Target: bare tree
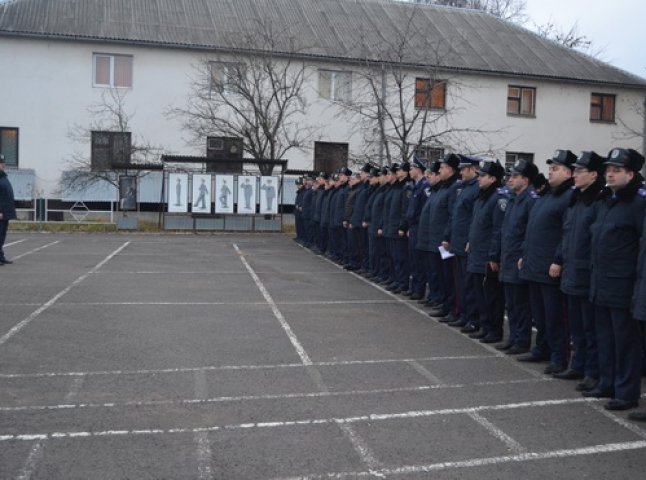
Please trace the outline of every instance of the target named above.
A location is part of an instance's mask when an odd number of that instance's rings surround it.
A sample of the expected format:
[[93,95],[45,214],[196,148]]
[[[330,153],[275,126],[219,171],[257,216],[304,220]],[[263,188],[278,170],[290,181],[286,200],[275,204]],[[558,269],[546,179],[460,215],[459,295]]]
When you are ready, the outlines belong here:
[[[191,134],[193,144],[204,145],[207,136],[242,137],[245,152],[257,161],[282,159],[291,149],[303,149],[312,133],[302,121],[307,106],[304,94],[304,86],[307,74],[306,64],[298,55],[306,50],[288,31],[279,31],[269,19],[256,22],[256,27],[229,40],[229,44],[236,45],[236,49],[209,59],[205,59],[195,66],[195,73],[185,107],[169,109],[169,115],[180,118],[184,127]],[[262,174],[270,174],[273,166],[259,163]]]
[[[120,89],[109,89],[102,92],[100,100],[86,108],[91,118],[89,125],[75,123],[68,129],[68,138],[74,143],[85,146],[82,151],[75,151],[66,162],[69,168],[61,177],[61,186],[66,189],[79,191],[89,188],[101,182],[107,182],[118,188],[118,173],[122,171],[134,176],[143,176],[147,172],[136,169],[128,171],[127,165],[158,164],[162,148],[151,144],[147,139],[140,135],[132,135],[130,122],[134,116],[134,112],[129,112],[126,107],[126,101],[127,91]],[[106,135],[113,135],[116,140],[112,156],[101,169],[93,162],[91,148],[93,136],[100,132]]]
[[[356,160],[373,160],[378,157],[380,163],[389,165],[395,162],[409,161],[419,147],[446,148],[474,152],[470,141],[487,132],[477,127],[457,127],[452,118],[459,110],[453,101],[461,95],[463,87],[458,78],[453,78],[439,66],[450,62],[457,46],[445,39],[434,41],[424,20],[412,10],[397,34],[382,35],[373,31],[368,34],[359,33],[357,43],[364,52],[360,68],[353,74],[358,80],[353,88],[353,101],[339,102],[339,115],[353,118],[356,131],[360,132],[366,147],[363,156],[357,156]],[[426,66],[414,65],[418,51],[424,51],[428,60]],[[376,42],[375,35],[380,35],[380,41]]]
[[406,1],[418,4],[440,5],[461,8],[465,8],[483,11],[505,20],[517,23],[522,24],[527,20],[526,9],[526,0],[396,0],[399,1]]
[[542,25],[533,24],[537,34],[545,38],[555,41],[555,42],[568,48],[576,49],[594,58],[598,58],[602,55],[603,50],[596,47],[590,39],[585,35],[580,33],[578,29],[578,23],[574,23],[569,29],[563,29],[558,26],[552,18],[546,24]]

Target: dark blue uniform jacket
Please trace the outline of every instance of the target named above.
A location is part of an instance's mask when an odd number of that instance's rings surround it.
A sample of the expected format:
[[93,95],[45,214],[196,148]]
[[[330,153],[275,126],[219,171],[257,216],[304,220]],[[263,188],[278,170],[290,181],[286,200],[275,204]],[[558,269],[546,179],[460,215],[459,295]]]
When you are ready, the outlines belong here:
[[8,221],[16,218],[14,194],[10,181],[8,180],[6,172],[0,170],[0,211],[3,215],[3,220]]
[[384,236],[388,238],[399,238],[398,230],[399,230],[405,215],[405,210],[407,203],[405,196],[407,192],[405,180],[400,180],[393,183],[386,199],[386,206],[384,220]]
[[635,289],[633,308],[633,313],[634,317],[642,321],[646,321],[646,218],[645,218],[643,231],[642,232],[641,245],[637,273],[637,281]]
[[330,228],[330,217],[331,203],[334,196],[337,190],[336,188],[329,188],[325,190],[322,202],[321,215],[320,225],[324,228]]
[[338,187],[336,193],[332,199],[330,205],[330,228],[341,228],[343,224],[345,209],[345,205],[348,197],[349,191],[347,184]]
[[316,223],[320,223],[322,206],[322,201],[324,197],[324,190],[321,185],[314,193],[312,220]]
[[438,244],[431,244],[431,210],[437,199],[441,185],[440,182],[429,188],[428,197],[421,211],[418,224],[417,241],[415,248],[419,250],[431,252],[437,252]]
[[429,239],[430,245],[434,246],[436,253],[443,240],[447,240],[450,236],[449,232],[453,210],[457,196],[457,192],[460,185],[458,181],[459,177],[456,174],[440,184],[440,188],[435,196],[435,201],[431,203],[430,212],[430,237]]
[[517,267],[518,261],[522,255],[522,249],[528,220],[530,212],[538,196],[531,186],[518,195],[512,195],[507,204],[501,234],[501,268],[499,277],[502,282],[518,284],[526,282],[519,277],[519,271]]
[[411,193],[408,204],[405,216],[405,228],[402,230],[408,230],[417,227],[418,225],[422,209],[427,199],[427,190],[430,186],[428,181],[424,176],[420,180],[415,183],[411,183],[407,188],[409,188]]
[[646,192],[641,187],[641,177],[637,176],[624,188],[615,193],[606,188],[600,193],[600,201],[596,202],[597,211],[595,220],[591,227],[591,255],[592,265],[590,291],[590,301],[596,305],[618,309],[629,309],[637,273],[637,265],[640,239],[643,229],[644,213],[646,206]]
[[474,204],[473,214],[468,236],[469,248],[469,254],[467,260],[467,271],[471,273],[486,274],[486,267],[488,262],[500,262],[500,239],[502,225],[508,200],[508,190],[500,188],[500,183],[496,182],[486,190],[480,190],[479,195]]
[[350,223],[356,228],[361,227],[364,218],[366,206],[370,191],[370,185],[366,182],[357,185],[356,188],[358,189],[351,217],[350,218]]
[[304,220],[309,221],[313,218],[313,189],[310,187],[306,187],[302,200],[303,204],[303,210],[302,215]]
[[375,191],[369,214],[366,220],[369,222],[369,228],[368,233],[372,236],[377,236],[377,230],[382,229],[385,199],[387,193],[389,189],[389,185],[382,185]]
[[563,235],[563,221],[565,213],[570,203],[573,192],[573,180],[569,179],[537,200],[529,215],[522,254],[523,266],[520,272],[520,278],[528,281],[541,283],[559,285],[560,277],[553,278],[549,276],[549,269],[552,264],[557,263],[557,255]]
[[480,193],[477,176],[469,181],[464,181],[460,183],[457,191],[457,199],[456,199],[449,229],[449,237],[444,240],[450,241],[450,246],[449,251],[456,255],[465,257],[467,254],[465,248],[468,241],[469,229],[470,228],[474,204]]
[[590,227],[595,217],[595,201],[603,186],[604,180],[600,179],[582,192],[576,188],[572,195],[570,205],[565,214],[561,247],[557,253],[556,263],[562,265],[561,280],[561,290],[567,295],[587,297],[589,293],[591,256],[590,249],[591,236]]

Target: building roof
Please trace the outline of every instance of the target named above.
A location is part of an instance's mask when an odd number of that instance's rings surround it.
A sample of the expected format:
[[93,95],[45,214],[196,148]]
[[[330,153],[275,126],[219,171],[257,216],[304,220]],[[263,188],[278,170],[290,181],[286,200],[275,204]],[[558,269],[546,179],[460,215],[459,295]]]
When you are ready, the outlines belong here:
[[[270,22],[274,31],[289,32],[291,40],[300,42],[299,54],[340,61],[389,60],[385,46],[409,32],[410,43],[400,61],[411,66],[436,65],[443,69],[461,72],[549,79],[594,84],[646,88],[646,80],[541,37],[519,26],[479,11],[395,2],[388,0],[12,0],[0,5],[0,35],[54,38],[81,41],[112,42],[194,49],[223,50],[239,49],[241,34],[253,32],[261,24]],[[287,47],[281,53],[293,53]]]

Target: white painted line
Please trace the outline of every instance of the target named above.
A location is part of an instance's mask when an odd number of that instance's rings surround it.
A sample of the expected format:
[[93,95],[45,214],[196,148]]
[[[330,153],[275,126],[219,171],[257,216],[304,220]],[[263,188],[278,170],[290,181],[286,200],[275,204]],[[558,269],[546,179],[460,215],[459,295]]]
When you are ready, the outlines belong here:
[[[198,467],[198,476],[199,480],[210,480],[213,478],[212,457],[212,452],[208,432],[199,431],[194,433],[194,437],[196,445],[196,456]],[[194,375],[195,385],[195,394],[198,399],[204,399],[208,398],[208,389],[205,371],[196,371]]]
[[60,241],[55,241],[27,252],[17,256],[13,257],[13,260],[17,260],[22,258],[28,255],[38,252],[56,244],[60,243]]
[[[634,441],[636,442],[613,443],[573,449],[569,449],[541,452],[530,452],[517,455],[474,459],[470,460],[438,463],[426,465],[406,466],[395,468],[380,469],[378,473],[387,476],[396,475],[414,475],[438,471],[465,468],[472,468],[503,464],[525,462],[535,460],[544,460],[558,458],[565,458],[638,450],[646,448],[646,441]],[[332,472],[323,474],[292,477],[283,477],[275,480],[303,480],[336,479],[370,477],[374,473],[369,471],[362,472]]]
[[607,410],[598,404],[589,403],[588,406],[599,413],[608,418],[617,424],[627,429],[641,438],[646,439],[646,431],[641,428],[637,425],[626,420]]
[[438,377],[433,374],[426,368],[417,361],[412,360],[407,362],[412,368],[425,378],[430,381],[434,384],[439,385],[444,383]]
[[5,243],[4,247],[8,247],[13,246],[17,244],[19,244],[26,241],[28,239],[21,239],[9,243]]
[[[381,463],[376,458],[375,454],[359,434],[350,425],[342,423],[337,423],[338,426],[351,443],[362,461],[369,467],[371,471],[381,467]],[[379,474],[375,474],[376,477],[384,478],[384,476]]]
[[84,376],[80,376],[73,379],[71,387],[69,391],[65,396],[64,401],[68,403],[72,402],[78,395],[85,381],[86,377]]
[[[236,365],[191,367],[164,369],[120,370],[104,371],[82,372],[54,372],[32,373],[16,373],[12,374],[0,373],[0,378],[41,378],[75,376],[94,376],[117,375],[141,375],[183,373],[201,370],[208,371],[225,371],[279,369],[300,368],[305,366],[301,363],[295,363],[293,364],[257,365]],[[317,366],[371,365],[397,363],[405,363],[411,361],[440,361],[463,360],[478,360],[496,358],[490,355],[473,355],[469,356],[444,356],[409,359],[356,360],[313,362],[312,365]]]
[[[61,432],[32,434],[0,435],[0,442],[7,441],[31,441],[40,439],[57,438],[90,437],[105,437],[110,436],[162,434],[207,432],[225,430],[255,429],[332,424],[349,424],[404,419],[426,418],[433,416],[468,414],[472,412],[495,411],[520,409],[594,402],[599,400],[581,397],[494,405],[489,405],[450,409],[428,410],[383,414],[372,414],[341,418],[308,419],[285,421],[257,422],[219,426],[213,426],[197,428],[178,428],[166,430],[159,429],[130,431],[126,430],[112,430],[93,432]],[[317,392],[321,395],[326,392]]]
[[519,454],[527,452],[527,449],[525,448],[519,443],[477,412],[469,412],[468,415],[470,417],[484,428],[493,436],[505,444],[509,449],[513,453]]
[[253,279],[258,288],[265,299],[270,306],[275,316],[281,325],[304,365],[312,365],[312,361],[278,308],[278,307],[260,279],[244,257],[241,251],[234,242],[233,246],[243,264]]
[[17,324],[1,337],[0,338],[0,346],[8,340],[21,330],[42,313],[52,306],[58,300],[83,281],[90,275],[98,270],[126,247],[130,244],[130,240],[122,245],[95,266],[90,271],[79,277],[71,284],[53,297],[30,315]]
[[25,462],[16,479],[17,480],[30,480],[35,472],[36,468],[42,457],[43,453],[44,444],[44,440],[37,440],[31,449],[27,458]]

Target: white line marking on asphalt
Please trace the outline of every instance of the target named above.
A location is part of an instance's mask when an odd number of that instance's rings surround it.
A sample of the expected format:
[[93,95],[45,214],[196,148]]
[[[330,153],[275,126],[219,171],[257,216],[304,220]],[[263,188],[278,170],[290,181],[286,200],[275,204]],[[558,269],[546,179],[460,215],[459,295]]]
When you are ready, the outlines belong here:
[[[369,467],[371,471],[380,467],[381,463],[376,458],[374,453],[361,436],[356,431],[352,426],[342,423],[337,423],[337,425],[348,439],[359,456],[362,461]],[[375,476],[382,478],[386,478],[382,475],[376,473]]]
[[576,397],[550,400],[523,402],[507,404],[479,406],[449,409],[410,411],[398,413],[376,414],[370,414],[351,417],[338,418],[307,419],[287,421],[257,422],[230,425],[195,428],[178,428],[165,430],[161,429],[128,431],[129,430],[112,430],[93,432],[62,432],[31,434],[0,435],[0,442],[7,441],[28,441],[52,438],[92,437],[101,437],[121,435],[133,435],[207,432],[225,430],[256,429],[329,424],[349,424],[404,419],[423,418],[435,416],[466,414],[473,412],[510,410],[595,402],[599,400],[590,398]]
[[28,255],[38,252],[56,244],[60,243],[60,241],[55,241],[50,243],[34,249],[17,256],[13,257],[13,260],[17,260],[22,258]]
[[519,454],[527,452],[527,449],[522,446],[522,445],[512,438],[483,416],[476,412],[469,412],[468,415],[470,417],[484,428],[494,437],[502,442],[514,453]]
[[260,279],[245,258],[238,246],[234,242],[233,246],[243,264],[253,279],[256,285],[267,302],[270,306],[276,318],[277,318],[304,365],[312,365],[312,361],[287,322],[276,304]]
[[[37,440],[30,452],[19,474],[16,478],[18,480],[30,480],[32,477],[42,457],[45,444],[45,440]],[[72,401],[77,396],[84,381],[85,377],[78,377],[73,379],[71,387],[65,397],[65,401]]]
[[[193,372],[198,370],[213,371],[225,371],[278,369],[301,368],[305,366],[301,363],[296,363],[292,364],[258,365],[236,365],[192,367],[161,369],[123,370],[83,372],[53,372],[31,373],[16,373],[12,374],[0,373],[0,378],[44,378],[62,376],[93,376],[116,375],[145,375],[167,373],[165,374]],[[348,360],[315,362],[311,365],[318,366],[372,365],[379,364],[404,363],[411,361],[440,361],[463,360],[479,360],[497,358],[499,357],[488,355],[472,355],[468,356],[444,356],[409,359],[357,360]],[[542,377],[541,379],[550,378],[548,377]]]
[[30,480],[35,472],[36,468],[42,457],[44,445],[44,440],[37,440],[31,449],[27,458],[25,462],[16,479],[17,480]]
[[622,418],[612,413],[601,406],[597,404],[590,403],[588,406],[599,413],[600,413],[614,422],[618,424],[644,439],[646,439],[646,431],[634,424],[629,422]]
[[425,378],[429,380],[434,384],[438,385],[444,383],[438,377],[433,374],[427,369],[417,361],[412,360],[412,361],[407,362],[412,368]]
[[1,337],[0,338],[0,346],[8,340],[21,330],[42,313],[52,306],[58,300],[83,281],[90,275],[98,270],[131,243],[128,241],[106,257],[88,272],[76,279],[73,283],[57,294],[27,317],[17,324]]
[[5,244],[4,247],[8,247],[13,246],[17,244],[19,244],[26,241],[28,239],[21,239],[19,240],[18,240],[8,243]]
[[314,398],[385,394],[422,392],[434,390],[459,389],[476,386],[506,385],[511,384],[548,382],[548,379],[543,380],[529,379],[527,380],[484,382],[469,384],[444,384],[426,385],[381,389],[363,390],[304,392],[277,394],[228,396],[209,398],[203,398],[171,400],[129,401],[118,403],[111,402],[103,403],[82,403],[76,404],[70,403],[55,405],[13,406],[0,407],[0,412],[38,411],[102,408],[138,407],[155,406],[202,404],[247,401],[254,401],[301,398]]
[[[212,459],[212,452],[208,435],[208,432],[203,432],[199,431],[194,433],[194,438],[197,445],[196,455],[198,466],[198,478],[201,480],[209,480],[213,478]],[[195,387],[195,394],[198,399],[204,399],[208,398],[208,389],[205,371],[197,371],[194,373]]]
[[[569,449],[541,452],[531,452],[510,456],[493,457],[451,462],[445,462],[426,465],[408,466],[382,469],[377,472],[383,475],[411,475],[451,469],[472,468],[511,463],[516,463],[537,460],[544,460],[558,458],[565,458],[637,450],[646,448],[646,441],[636,441],[634,442],[613,443],[573,449]],[[375,473],[369,471],[363,472],[346,472],[330,473],[292,477],[283,477],[273,480],[302,480],[335,479],[370,477]]]

